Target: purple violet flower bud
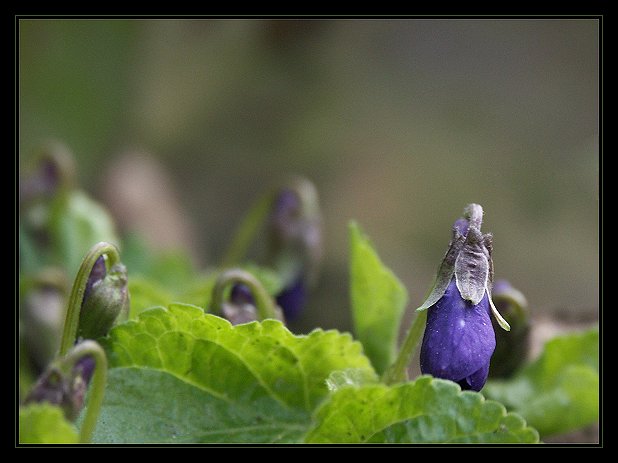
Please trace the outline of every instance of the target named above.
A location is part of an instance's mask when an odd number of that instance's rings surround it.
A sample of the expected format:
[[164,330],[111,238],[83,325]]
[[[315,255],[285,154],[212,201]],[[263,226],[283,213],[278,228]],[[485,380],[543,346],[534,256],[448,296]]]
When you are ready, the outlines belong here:
[[91,293],[93,285],[104,279],[107,273],[105,261],[105,257],[102,255],[97,258],[94,264],[87,281],[84,294],[84,300],[88,299]]
[[306,302],[308,290],[315,281],[322,254],[322,236],[321,219],[316,188],[309,181],[302,179],[296,179],[288,187],[280,189],[275,197],[268,225],[268,233],[270,240],[270,259],[272,267],[277,271],[282,280],[284,289],[277,295],[277,302],[282,309],[287,320],[298,318],[303,309]]
[[436,304],[429,308],[426,328],[421,348],[420,358],[421,372],[456,382],[464,389],[480,391],[487,379],[490,361],[496,345],[494,330],[491,322],[489,304],[487,295],[476,305],[463,299],[453,278],[442,297]]
[[95,360],[91,355],[86,355],[77,361],[69,373],[64,372],[67,366],[62,366],[62,361],[51,366],[41,375],[25,399],[25,404],[47,402],[61,407],[66,418],[72,421],[76,420],[83,406],[89,382],[94,372],[95,364]]
[[235,325],[247,323],[258,320],[258,316],[254,298],[249,287],[242,283],[235,283],[230,290],[229,301],[223,303],[221,309],[223,317]]
[[250,289],[247,285],[240,283],[235,283],[230,292],[230,302],[237,305],[245,304],[249,304],[254,305],[255,301],[252,294]]
[[95,263],[88,279],[80,313],[78,332],[78,338],[85,339],[96,339],[107,334],[116,321],[127,317],[129,309],[129,300],[127,271],[125,266],[120,263],[113,265],[107,273],[105,269],[105,264],[101,256]]
[[496,338],[490,315],[490,311],[499,325],[506,330],[511,330],[508,324],[499,314],[492,301],[490,291],[493,280],[492,243],[490,234],[483,235],[480,230],[483,214],[482,206],[471,204],[464,209],[464,217],[457,220],[453,227],[453,235],[447,252],[439,269],[436,281],[430,294],[426,300],[417,310],[428,310],[426,327],[422,344],[420,357],[422,373],[457,382],[464,389],[480,391],[487,379],[491,357],[496,347]]
[[72,185],[75,175],[75,162],[71,153],[65,146],[57,142],[50,142],[43,148],[34,159],[35,164],[30,168],[30,172],[27,175],[20,183],[20,203],[25,203],[32,200],[39,199],[51,199],[56,192],[63,188],[67,188]]
[[286,320],[295,320],[300,314],[305,305],[306,299],[306,288],[304,279],[301,275],[290,285],[282,290],[277,296],[276,299],[277,303],[282,309]]
[[40,375],[36,382],[26,397],[25,404],[47,402],[64,408],[65,403],[65,399],[69,392],[69,387],[62,373],[58,368],[50,367]]

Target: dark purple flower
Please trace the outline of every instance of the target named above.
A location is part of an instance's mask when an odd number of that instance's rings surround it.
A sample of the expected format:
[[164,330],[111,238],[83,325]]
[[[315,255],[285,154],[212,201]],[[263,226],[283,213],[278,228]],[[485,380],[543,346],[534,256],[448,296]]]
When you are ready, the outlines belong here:
[[321,219],[316,189],[311,183],[303,179],[296,179],[289,187],[281,188],[275,195],[268,224],[268,233],[270,244],[270,263],[280,276],[284,288],[276,297],[278,304],[283,310],[286,320],[292,320],[298,318],[306,302],[308,291],[315,281],[322,254],[322,236]]
[[95,360],[91,355],[86,355],[77,361],[69,373],[65,373],[66,368],[57,363],[51,366],[40,376],[25,400],[25,404],[46,402],[59,406],[67,419],[74,421],[78,416],[83,407],[88,385],[95,369]]
[[490,361],[496,345],[495,336],[490,316],[490,308],[487,294],[476,306],[462,298],[453,277],[441,299],[428,309],[428,317],[420,354],[420,364],[422,373],[456,382],[464,389],[480,391],[487,379]]
[[420,353],[421,372],[456,382],[464,389],[480,391],[487,379],[491,357],[496,347],[496,338],[490,314],[492,312],[499,326],[508,331],[510,327],[498,312],[493,303],[490,292],[493,279],[492,238],[490,234],[482,234],[480,230],[483,216],[481,205],[471,204],[464,209],[464,217],[457,220],[453,227],[453,236],[446,254],[440,266],[433,289],[426,300],[417,310],[428,310],[426,327]]
[[282,308],[286,320],[295,320],[301,313],[306,301],[306,290],[304,278],[300,275],[291,285],[281,291],[276,298],[277,304]]

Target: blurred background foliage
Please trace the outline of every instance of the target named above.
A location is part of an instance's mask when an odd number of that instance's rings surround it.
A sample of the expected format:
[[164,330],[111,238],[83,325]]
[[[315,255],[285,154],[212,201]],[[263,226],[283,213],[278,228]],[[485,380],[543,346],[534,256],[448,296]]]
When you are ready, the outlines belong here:
[[[470,201],[482,204],[485,210],[484,230],[494,232],[496,278],[506,278],[527,295],[532,311],[572,319],[595,319],[598,311],[598,163],[598,23],[593,20],[19,20],[19,76],[20,170],[46,139],[61,140],[71,148],[77,161],[79,184],[110,208],[123,230],[137,229],[161,247],[185,247],[200,268],[219,264],[233,231],[256,197],[291,172],[311,178],[319,190],[324,217],[325,257],[321,276],[299,328],[304,331],[314,326],[350,328],[347,221],[356,219],[371,238],[383,261],[399,276],[409,291],[411,308],[420,304],[447,246],[452,223]],[[139,208],[125,208],[131,194],[140,196]],[[126,157],[128,153],[148,153],[154,164],[141,157]]]

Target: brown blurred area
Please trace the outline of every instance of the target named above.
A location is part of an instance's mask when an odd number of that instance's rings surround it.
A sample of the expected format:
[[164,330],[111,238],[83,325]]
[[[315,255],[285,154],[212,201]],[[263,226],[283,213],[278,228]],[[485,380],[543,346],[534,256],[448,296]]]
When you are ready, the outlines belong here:
[[410,291],[410,309],[419,305],[448,244],[451,225],[468,202],[481,203],[485,210],[484,230],[493,232],[496,277],[508,279],[526,295],[534,312],[555,317],[597,318],[599,294],[598,187],[599,30],[597,20],[566,19],[505,20],[21,20],[19,34],[20,165],[46,138],[62,139],[76,154],[80,183],[112,209],[121,228],[145,234],[151,243],[163,248],[185,246],[201,267],[218,264],[236,226],[255,198],[288,174],[302,174],[317,184],[324,213],[325,258],[320,280],[299,330],[319,326],[349,329],[347,221],[357,219],[385,261]]

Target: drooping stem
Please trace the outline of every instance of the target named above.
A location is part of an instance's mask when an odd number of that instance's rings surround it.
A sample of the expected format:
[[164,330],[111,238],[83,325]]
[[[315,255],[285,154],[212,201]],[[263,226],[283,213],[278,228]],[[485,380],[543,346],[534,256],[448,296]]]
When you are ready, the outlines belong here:
[[249,287],[255,301],[255,305],[259,319],[262,320],[268,318],[277,318],[276,313],[276,308],[273,300],[261,284],[254,276],[247,272],[239,269],[232,269],[224,272],[220,275],[213,289],[212,306],[213,313],[221,313],[221,308],[224,302],[225,289],[229,284],[241,283]]
[[238,264],[246,254],[251,244],[254,237],[270,212],[275,195],[274,191],[270,191],[261,197],[253,206],[240,224],[222,261],[222,267],[229,267]]
[[81,264],[74,282],[69,299],[68,305],[59,352],[60,357],[66,355],[75,342],[78,328],[81,308],[88,280],[94,265],[98,258],[102,255],[107,256],[107,267],[109,268],[120,261],[118,249],[112,244],[105,242],[100,242],[93,246],[86,255]]
[[93,340],[86,340],[74,347],[62,362],[65,365],[74,366],[76,362],[86,356],[90,356],[94,359],[95,363],[94,373],[90,382],[90,392],[87,407],[80,431],[80,443],[89,443],[93,434],[103,401],[104,394],[107,377],[107,361],[105,353],[101,346]]
[[424,331],[427,318],[427,310],[416,312],[416,316],[407,334],[403,344],[394,363],[383,373],[382,380],[385,384],[389,385],[407,380],[407,368],[411,361],[414,353]]

